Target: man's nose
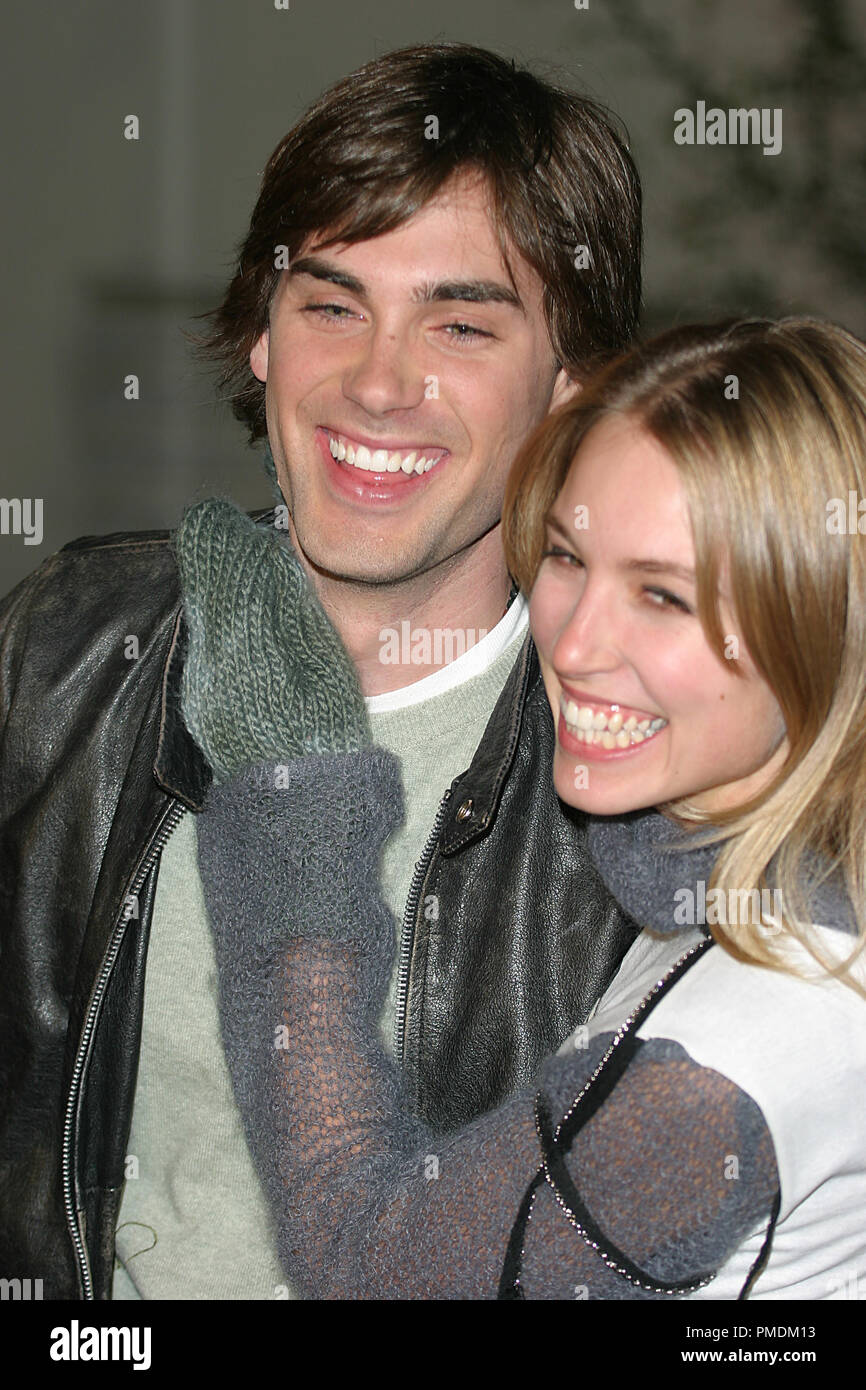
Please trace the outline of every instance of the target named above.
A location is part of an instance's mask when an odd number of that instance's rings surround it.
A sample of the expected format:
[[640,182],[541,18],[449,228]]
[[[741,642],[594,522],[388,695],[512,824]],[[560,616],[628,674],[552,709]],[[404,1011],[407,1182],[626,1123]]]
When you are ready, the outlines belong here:
[[396,410],[417,408],[425,397],[425,377],[421,366],[406,336],[395,329],[379,325],[358,345],[358,355],[345,372],[343,380],[343,393],[371,415],[380,415]]

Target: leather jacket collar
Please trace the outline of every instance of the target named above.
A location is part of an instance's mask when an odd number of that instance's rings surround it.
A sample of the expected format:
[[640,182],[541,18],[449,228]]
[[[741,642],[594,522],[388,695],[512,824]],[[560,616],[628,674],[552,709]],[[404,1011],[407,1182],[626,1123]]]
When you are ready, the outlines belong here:
[[[467,773],[461,779],[460,796],[443,829],[440,847],[444,854],[457,852],[486,831],[495,815],[501,791],[510,769],[519,736],[522,711],[528,694],[540,671],[532,639],[528,635],[518,660],[510,674],[496,711],[501,717],[491,719]],[[195,812],[201,810],[212,781],[212,770],[183,722],[181,707],[181,684],[188,637],[182,606],[178,611],[162,675],[159,735],[153,772],[160,787]],[[272,525],[275,510],[253,514],[258,525]]]

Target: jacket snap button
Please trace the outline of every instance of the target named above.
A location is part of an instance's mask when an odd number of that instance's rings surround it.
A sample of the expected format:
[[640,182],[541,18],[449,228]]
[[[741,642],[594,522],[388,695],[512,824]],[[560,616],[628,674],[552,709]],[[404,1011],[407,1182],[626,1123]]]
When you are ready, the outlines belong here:
[[470,818],[472,813],[473,803],[471,798],[463,802],[457,811],[456,818],[459,821],[464,821]]

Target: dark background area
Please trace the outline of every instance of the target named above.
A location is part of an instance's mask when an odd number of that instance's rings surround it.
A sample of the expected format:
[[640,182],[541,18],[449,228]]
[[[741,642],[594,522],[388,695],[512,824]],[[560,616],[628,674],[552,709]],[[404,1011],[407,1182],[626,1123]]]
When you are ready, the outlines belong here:
[[[0,535],[0,593],[62,544],[78,535],[175,525],[187,500],[225,490],[245,506],[266,505],[271,496],[257,459],[183,336],[194,316],[219,301],[270,150],[322,88],[377,54],[410,43],[448,39],[481,44],[595,97],[624,119],[645,186],[645,330],[732,313],[815,312],[866,336],[866,4],[861,0],[591,0],[579,11],[571,0],[291,0],[289,9],[276,9],[273,0],[80,0],[75,5],[17,6],[5,11],[1,90],[5,227],[2,264],[4,449],[0,491],[4,498],[43,498],[44,539],[28,546],[19,535]],[[677,146],[673,112],[701,101],[708,105],[783,109],[783,148],[777,156],[764,156],[760,146]],[[140,378],[140,400],[124,399],[124,377],[133,372]],[[124,139],[124,117],[139,116],[140,139]]]

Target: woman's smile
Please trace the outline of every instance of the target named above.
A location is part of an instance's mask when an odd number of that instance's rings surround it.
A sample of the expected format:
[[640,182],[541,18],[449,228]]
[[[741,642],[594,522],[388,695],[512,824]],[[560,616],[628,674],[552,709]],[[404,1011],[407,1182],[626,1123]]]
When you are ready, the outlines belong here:
[[[584,753],[591,758],[602,758],[619,755],[634,749],[643,748],[655,740],[668,723],[666,719],[614,702],[601,702],[563,685],[559,702],[560,718],[558,728],[558,738],[564,749]],[[574,744],[584,744],[584,749],[575,749]]]

